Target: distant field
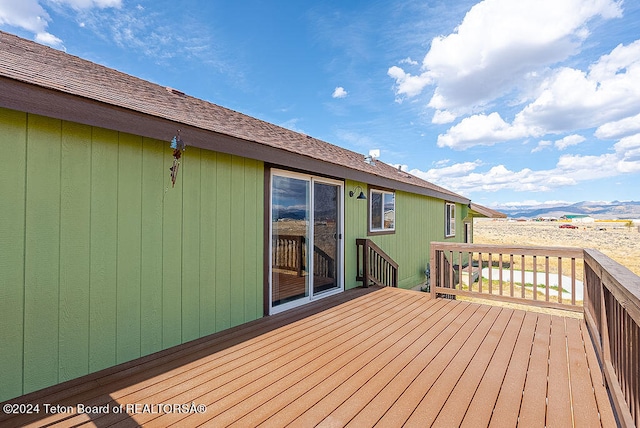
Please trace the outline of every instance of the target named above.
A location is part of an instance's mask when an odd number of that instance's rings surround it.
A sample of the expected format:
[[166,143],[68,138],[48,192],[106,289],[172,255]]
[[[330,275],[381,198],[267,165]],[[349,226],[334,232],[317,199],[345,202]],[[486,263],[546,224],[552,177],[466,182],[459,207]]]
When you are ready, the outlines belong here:
[[625,266],[636,274],[640,276],[640,234],[637,226],[629,228],[620,222],[600,222],[588,224],[573,223],[580,229],[560,229],[559,225],[565,223],[551,222],[524,222],[506,221],[476,220],[474,224],[474,243],[495,244],[507,244],[551,246],[571,246],[583,248],[595,248]]

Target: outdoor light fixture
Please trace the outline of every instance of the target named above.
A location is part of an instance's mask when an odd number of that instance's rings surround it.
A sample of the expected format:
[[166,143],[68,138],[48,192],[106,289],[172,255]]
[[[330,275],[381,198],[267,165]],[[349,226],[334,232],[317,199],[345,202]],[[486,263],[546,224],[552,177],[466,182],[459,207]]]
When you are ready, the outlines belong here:
[[367,198],[363,191],[362,190],[361,186],[357,186],[357,187],[353,189],[355,190],[349,191],[349,196],[351,197],[355,196],[354,195],[357,191],[357,189],[360,189],[360,192],[358,196],[357,195],[357,199],[362,200],[366,200]]

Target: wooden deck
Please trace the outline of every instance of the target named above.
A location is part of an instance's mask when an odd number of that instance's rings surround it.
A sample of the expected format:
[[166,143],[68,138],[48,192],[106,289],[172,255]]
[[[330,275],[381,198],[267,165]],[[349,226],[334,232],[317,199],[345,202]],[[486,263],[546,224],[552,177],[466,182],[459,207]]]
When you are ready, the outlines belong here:
[[[0,426],[59,424],[64,427],[87,423],[97,426],[194,426],[202,424],[213,426],[374,426],[506,426],[613,427],[615,422],[592,345],[582,320],[451,300],[433,299],[427,294],[393,288],[352,290],[275,316],[264,318],[184,345],[10,401],[40,405],[39,414],[10,418],[0,412]],[[70,406],[74,413],[45,414],[44,404]],[[98,414],[76,414],[77,404],[104,406]],[[191,407],[177,411],[174,404],[206,405],[202,413]]]

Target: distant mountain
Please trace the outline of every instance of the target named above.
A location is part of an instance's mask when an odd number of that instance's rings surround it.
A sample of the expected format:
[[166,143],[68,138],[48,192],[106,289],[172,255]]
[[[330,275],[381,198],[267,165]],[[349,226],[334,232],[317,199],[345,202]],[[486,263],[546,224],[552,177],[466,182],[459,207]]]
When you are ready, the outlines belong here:
[[583,201],[572,204],[563,203],[553,204],[544,204],[528,206],[506,207],[493,208],[504,213],[509,217],[514,218],[560,217],[564,215],[588,215],[597,219],[640,219],[640,201],[614,201],[610,202],[596,201]]

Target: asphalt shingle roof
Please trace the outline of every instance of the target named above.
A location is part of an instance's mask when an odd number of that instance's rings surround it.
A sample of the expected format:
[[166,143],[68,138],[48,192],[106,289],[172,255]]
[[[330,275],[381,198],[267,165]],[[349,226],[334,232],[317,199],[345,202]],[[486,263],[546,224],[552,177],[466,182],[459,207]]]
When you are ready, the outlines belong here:
[[96,101],[117,107],[245,140],[342,166],[358,171],[426,189],[446,197],[450,196],[456,200],[468,200],[462,196],[379,161],[372,165],[365,163],[363,155],[326,142],[246,115],[185,94],[177,90],[162,86],[4,32],[0,32],[0,76],[48,89]]

